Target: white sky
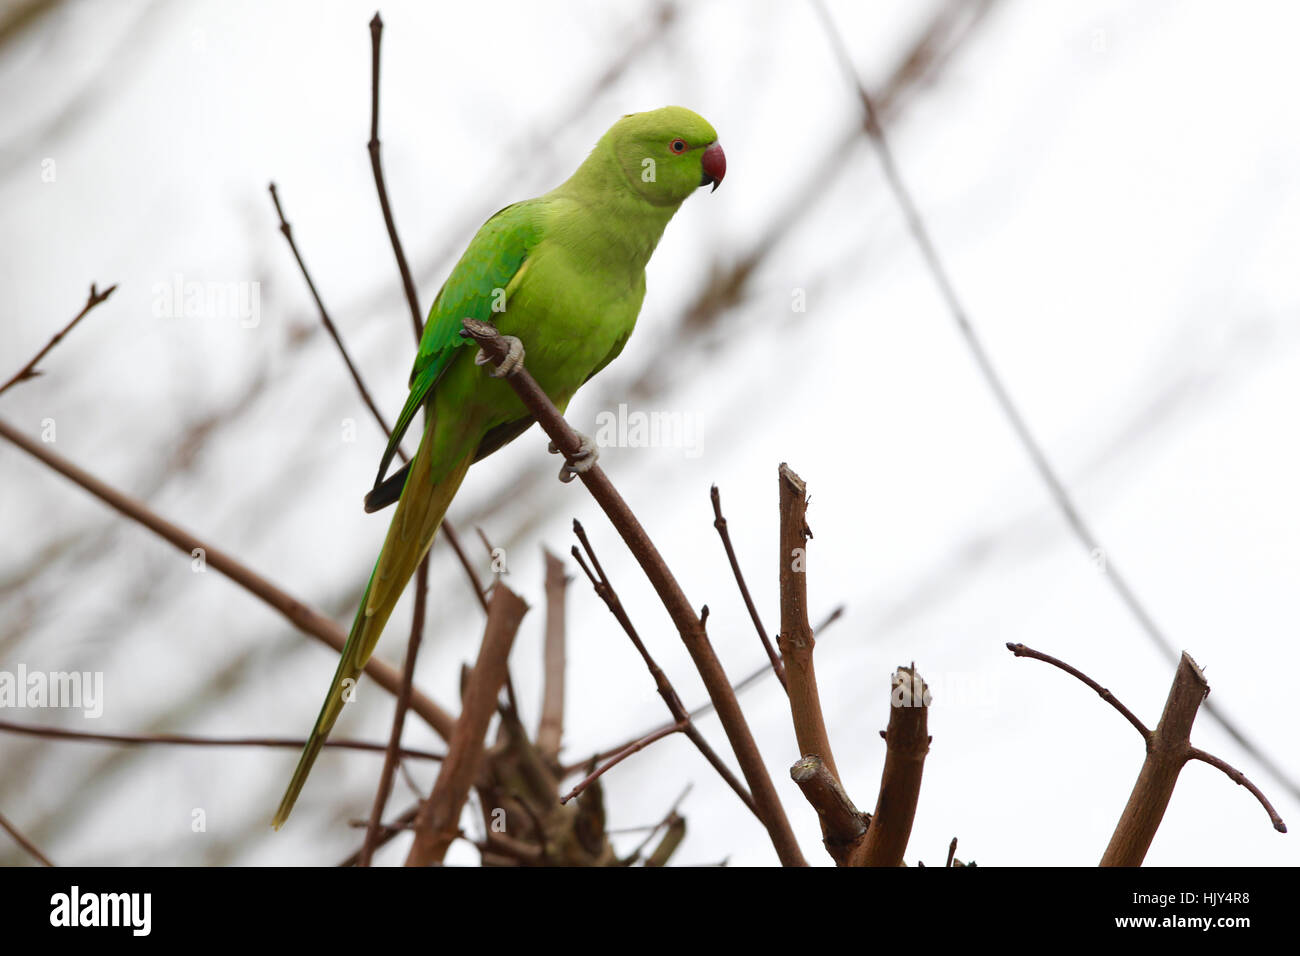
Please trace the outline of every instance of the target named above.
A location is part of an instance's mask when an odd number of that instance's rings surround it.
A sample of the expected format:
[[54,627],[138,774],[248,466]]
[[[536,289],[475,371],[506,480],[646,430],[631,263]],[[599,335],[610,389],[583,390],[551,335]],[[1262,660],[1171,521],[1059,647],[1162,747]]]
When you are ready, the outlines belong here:
[[[1006,0],[890,129],[898,160],[994,362],[1101,537],[1164,629],[1205,667],[1215,700],[1298,779],[1296,700],[1279,677],[1300,667],[1300,468],[1295,421],[1300,392],[1300,124],[1294,108],[1296,7],[1287,3],[1034,3]],[[47,375],[4,396],[0,416],[31,434],[56,421],[56,449],[345,622],[387,524],[358,507],[383,444],[324,335],[275,222],[265,185],[274,178],[302,250],[382,409],[397,414],[414,348],[368,166],[370,4],[72,4],[0,63],[1,377],[6,378],[79,308],[90,280],[121,287],[44,365]],[[1018,640],[1080,666],[1154,725],[1173,676],[1056,513],[966,352],[866,147],[860,141],[765,260],[713,347],[680,348],[665,392],[637,409],[695,415],[701,450],[606,448],[600,461],[644,522],[695,604],[709,603],[711,640],[736,678],[763,660],[711,524],[708,487],[718,482],[734,539],[768,628],[776,628],[776,465],[787,460],[811,487],[810,598],[818,617],[843,602],[847,611],[818,647],[820,684],[838,764],[858,805],[871,810],[880,775],[889,672],[913,660],[935,690],[931,749],[907,862],[941,863],[950,838],[980,864],[1095,864],[1144,757],[1137,734],[1080,683],[1002,648]],[[585,3],[385,4],[382,137],[389,188],[426,307],[472,229],[498,207],[554,186],[619,114],[676,102],[702,112],[718,130],[729,160],[726,184],[685,204],[656,252],[638,332],[617,364],[570,406],[570,422],[589,433],[661,346],[713,266],[751,247],[857,116],[812,9],[803,3],[696,2],[577,117],[571,115],[595,78],[652,24],[653,5]],[[300,735],[311,725],[336,661],[215,573],[194,575],[187,560],[6,445],[0,449],[0,585],[60,540],[69,544],[33,582],[0,590],[0,668],[103,670],[106,712],[97,722],[54,711],[0,716],[108,731]],[[286,830],[264,829],[297,755],[274,750],[113,749],[0,736],[0,804],[58,863],[335,863],[360,841],[341,821],[367,814],[379,762],[365,755],[324,756]],[[565,554],[578,516],[651,649],[691,706],[704,692],[654,595],[582,488],[549,481],[493,515],[487,508],[523,467],[556,468],[536,431],[473,471],[452,511],[508,547],[511,585],[533,604],[511,660],[526,712],[535,721],[542,621],[541,544]],[[676,862],[773,863],[766,836],[683,739],[666,740],[606,777],[611,827],[654,822],[689,782],[688,835]],[[604,608],[580,579],[571,588],[566,755],[574,759],[656,725],[666,716],[648,675]],[[1185,771],[1147,863],[1293,865],[1300,857],[1245,791],[1205,765]],[[473,654],[482,620],[447,549],[440,545],[420,686],[453,702],[460,661]],[[797,754],[785,702],[771,679],[741,698],[808,859],[825,864],[815,818],[786,774]],[[922,3],[831,3],[866,81],[878,84],[930,13]],[[156,286],[184,281],[260,283],[260,322],[155,316]],[[237,401],[261,375],[271,380],[234,424],[216,429],[187,470],[158,479],[186,428]],[[1250,774],[1294,828],[1300,806],[1203,713],[1192,739]],[[384,740],[391,699],[378,689],[336,732]],[[406,626],[394,624],[378,653],[399,663]],[[407,745],[438,747],[412,719]],[[194,808],[207,812],[207,833],[190,832]],[[217,697],[203,689],[233,666]],[[701,727],[724,750],[715,719]]]

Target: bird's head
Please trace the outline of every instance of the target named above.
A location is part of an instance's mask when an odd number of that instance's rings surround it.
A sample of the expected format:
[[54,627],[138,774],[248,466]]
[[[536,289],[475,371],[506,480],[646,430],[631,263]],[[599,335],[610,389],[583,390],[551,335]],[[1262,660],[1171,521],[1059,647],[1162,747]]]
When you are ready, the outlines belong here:
[[677,205],[700,186],[711,184],[715,190],[724,177],[726,168],[725,155],[710,124],[696,113],[682,107],[670,106],[656,110],[626,115],[613,125],[605,137],[632,188],[646,200],[656,205]]

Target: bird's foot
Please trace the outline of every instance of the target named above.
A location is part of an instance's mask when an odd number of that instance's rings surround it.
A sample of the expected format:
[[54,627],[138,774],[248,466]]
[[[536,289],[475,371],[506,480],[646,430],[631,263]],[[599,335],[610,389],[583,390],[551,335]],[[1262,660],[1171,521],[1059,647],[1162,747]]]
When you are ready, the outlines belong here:
[[[590,470],[596,463],[599,457],[597,447],[592,439],[577,432],[581,444],[576,455],[567,458],[559,473],[560,481],[566,483],[571,482],[576,475],[583,474]],[[548,446],[548,452],[559,455],[560,451],[552,440]]]
[[[525,355],[523,344],[519,338],[512,336],[500,336],[501,340],[508,345],[508,353],[500,364],[489,370],[491,376],[497,378],[504,378],[523,366]],[[491,360],[481,348],[477,353],[475,359],[475,364],[481,366],[491,364]]]

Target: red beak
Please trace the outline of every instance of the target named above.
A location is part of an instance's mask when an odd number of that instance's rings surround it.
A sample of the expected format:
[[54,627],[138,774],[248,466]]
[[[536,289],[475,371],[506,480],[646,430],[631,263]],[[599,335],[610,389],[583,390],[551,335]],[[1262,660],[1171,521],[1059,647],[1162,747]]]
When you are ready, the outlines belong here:
[[702,153],[702,164],[703,172],[700,186],[712,183],[714,192],[724,178],[726,170],[726,160],[725,155],[719,143],[715,142]]

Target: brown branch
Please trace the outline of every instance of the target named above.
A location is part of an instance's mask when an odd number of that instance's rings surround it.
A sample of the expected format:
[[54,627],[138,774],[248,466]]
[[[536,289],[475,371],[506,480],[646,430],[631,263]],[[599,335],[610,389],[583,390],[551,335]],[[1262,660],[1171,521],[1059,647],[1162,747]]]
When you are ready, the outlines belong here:
[[388,746],[358,865],[368,868],[378,838],[382,814],[391,793],[393,775],[399,761],[400,744],[406,716],[410,702],[416,660],[423,636],[428,587],[429,559],[427,553],[417,571],[413,617],[404,664],[401,687],[397,699]]
[[802,758],[791,767],[790,775],[818,814],[822,827],[826,849],[838,866],[846,865],[850,848],[860,840],[867,831],[871,820],[871,815],[858,811],[838,780],[829,770],[822,759],[814,754]]
[[648,868],[658,868],[666,866],[669,860],[679,847],[686,834],[686,819],[674,813],[669,822],[663,838],[654,851],[645,861],[644,866]]
[[1188,758],[1198,760],[1218,769],[1239,785],[1245,787],[1257,800],[1266,811],[1275,830],[1281,833],[1287,833],[1287,826],[1268,800],[1255,784],[1240,771],[1223,760],[1196,747],[1189,747]]
[[[219,747],[265,747],[301,750],[305,744],[304,739],[268,737],[213,737],[167,733],[149,734],[134,734],[74,731],[48,726],[27,725],[8,721],[0,721],[0,732],[52,739],[108,744],[150,744]],[[331,738],[325,742],[324,747],[385,753],[387,745],[356,740]],[[401,749],[398,754],[404,759],[409,758],[440,761],[444,755],[417,749]]]
[[405,296],[410,312],[417,344],[422,337],[423,326],[418,297],[409,267],[396,228],[388,196],[382,168],[379,129],[380,51],[383,23],[377,11],[369,24],[372,41],[372,76],[371,129],[368,150],[375,183],[386,227],[401,276]]
[[[770,664],[764,664],[733,685],[733,691],[738,694],[762,678],[773,673]],[[823,630],[843,616],[844,606],[840,604],[814,628],[814,637],[821,637]],[[706,701],[688,712],[688,715],[693,721],[711,712],[713,708],[712,701]],[[587,761],[593,759],[600,760],[616,753],[632,741],[628,741],[615,747],[607,748],[597,753]],[[585,765],[585,762],[564,767],[564,772],[568,774]]]
[[[1170,662],[1181,662],[1176,645],[1163,631],[1095,533],[1019,409],[995,366],[960,297],[913,197],[906,186],[881,123],[879,110],[858,76],[847,48],[822,0],[812,0],[840,65],[862,108],[862,130],[876,150],[884,174],[910,232],[957,329],[996,402],[1074,536],[1088,554],[1107,555],[1105,579],[1148,638]],[[1204,706],[1214,720],[1296,797],[1300,799],[1300,784],[1211,701]]]
[[1113,707],[1147,740],[1151,737],[1151,731],[1121,702],[1108,690],[1082,672],[1060,660],[1019,643],[1006,643],[1007,648],[1017,657],[1027,657],[1048,663],[1070,674],[1091,688],[1105,701]]
[[544,652],[543,699],[536,739],[536,747],[541,757],[552,764],[558,761],[562,741],[565,698],[565,668],[566,646],[565,604],[568,579],[563,561],[544,548],[545,567],[546,621]]
[[[322,322],[335,344],[362,399],[387,437],[391,438],[391,431],[365,385],[318,291],[293,237],[292,230],[283,212],[275,183],[270,183],[269,189],[279,221],[279,231],[283,234],[298,265],[302,275],[316,304]],[[400,446],[398,451],[403,461],[410,461]]]
[[[760,817],[783,865],[806,865],[767,770],[723,668],[709,642],[702,623],[640,523],[597,464],[581,474],[581,480],[619,532],[650,581],[670,615],[718,711],[718,715],[749,786]],[[563,455],[570,459],[580,451],[581,440],[521,364],[506,379]],[[497,366],[508,352],[493,326],[466,318],[463,334],[473,338]]]
[[715,517],[714,526],[721,539],[739,589],[747,609],[754,624],[762,646],[769,658],[774,673],[788,693],[787,680],[782,662],[763,625],[740,568],[730,537],[726,520],[721,509],[719,489],[716,484],[711,487],[711,500]]
[[[388,823],[380,825],[380,833],[375,842],[375,850],[385,845],[394,837],[411,830],[422,803],[416,803],[396,818]],[[360,847],[337,865],[341,867],[350,867],[358,865],[361,854]],[[370,821],[359,821],[359,826],[368,826]]]
[[47,867],[55,867],[54,863],[47,857],[20,831],[2,814],[0,814],[0,827],[7,831],[14,840],[25,850],[42,864]]
[[582,794],[593,783],[606,773],[629,757],[656,742],[676,732],[684,732],[689,722],[680,722],[666,725],[631,743],[608,759],[582,779],[566,794],[560,798],[560,803],[565,804]]
[[415,839],[405,863],[409,866],[426,866],[441,863],[448,848],[457,835],[460,815],[483,761],[485,733],[497,706],[497,699],[506,678],[508,657],[527,604],[499,581],[493,590],[485,632],[474,669],[463,696],[462,710],[448,744],[448,752],[429,798],[421,808],[415,822]]
[[[4,421],[0,421],[0,436],[75,483],[129,519],[145,527],[190,556],[201,553],[206,566],[216,570],[277,611],[300,631],[321,641],[341,654],[348,636],[331,620],[287,593],[231,556],[159,516],[143,503],[119,491],[24,435]],[[413,690],[411,708],[445,740],[455,727],[455,719],[425,694]],[[363,669],[381,687],[393,694],[400,693],[401,675],[394,667],[372,656]]]
[[[673,722],[646,735],[638,741],[632,741],[617,752],[617,758],[610,766],[642,748],[645,744],[675,731],[683,732],[715,770],[756,816],[761,820],[751,795],[712,748],[695,725],[672,684],[645,647],[612,585],[599,562],[582,525],[575,519],[573,523],[574,530],[591,561],[596,573],[589,568],[576,547],[571,552],[591,582],[595,591],[619,623],[641,656],[655,683],[658,692],[673,718]],[[585,781],[572,791],[577,794],[590,781]],[[610,767],[606,767],[592,776],[593,780]]]
[[1054,658],[1020,644],[1007,644],[1008,649],[1018,657],[1028,657],[1049,663],[1069,673],[1095,691],[1125,717],[1143,736],[1147,755],[1125,809],[1102,859],[1101,866],[1139,866],[1143,861],[1166,810],[1179,774],[1188,760],[1197,759],[1215,767],[1251,793],[1266,811],[1277,832],[1287,833],[1286,825],[1257,786],[1228,763],[1191,745],[1190,733],[1196,714],[1209,693],[1209,687],[1201,670],[1187,652],[1183,652],[1159,724],[1151,732],[1121,703],[1095,681],[1076,669]]
[[1189,755],[1191,729],[1200,705],[1210,691],[1201,669],[1185,651],[1181,659],[1160,720],[1147,742],[1147,755],[1137,781],[1101,861],[1101,866],[1140,866],[1163,818],[1179,774]]
[[927,731],[930,694],[924,682],[913,665],[895,670],[891,684],[891,711],[887,729],[882,735],[886,741],[887,752],[877,804],[865,837],[850,853],[848,866],[900,866],[909,840],[920,792],[924,763],[931,739]]
[[88,297],[80,312],[65,326],[53,336],[47,344],[0,388],[0,396],[17,384],[43,374],[37,367],[38,363],[69,333],[73,330],[84,317],[97,306],[109,298],[116,288],[116,283],[101,293],[97,291],[96,286],[92,282]]
[[778,641],[788,681],[786,686],[799,750],[803,756],[820,756],[832,775],[839,779],[820,703],[813,660],[815,641],[807,613],[806,542],[813,536],[806,523],[807,496],[804,481],[783,462],[779,471],[781,632]]

